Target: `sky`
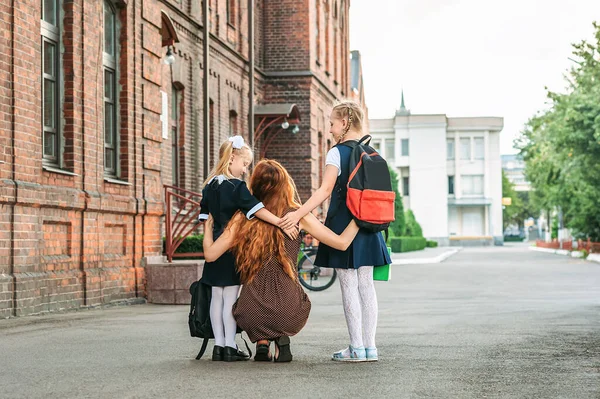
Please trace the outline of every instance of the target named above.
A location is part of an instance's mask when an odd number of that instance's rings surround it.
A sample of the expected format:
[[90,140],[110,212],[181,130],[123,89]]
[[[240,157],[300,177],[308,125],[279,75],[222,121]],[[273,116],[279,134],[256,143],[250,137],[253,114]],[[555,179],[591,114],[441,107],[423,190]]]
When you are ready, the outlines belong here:
[[513,142],[531,116],[547,107],[546,87],[553,91],[565,91],[564,75],[573,64],[569,59],[572,55],[572,43],[593,39],[593,21],[600,21],[600,0],[506,0],[502,1],[482,0],[350,0],[350,48],[361,52],[366,98],[370,118],[391,118],[399,105],[403,88],[407,107],[414,114],[445,114],[450,117],[491,116],[504,117],[504,128],[501,134],[501,154],[515,153]]

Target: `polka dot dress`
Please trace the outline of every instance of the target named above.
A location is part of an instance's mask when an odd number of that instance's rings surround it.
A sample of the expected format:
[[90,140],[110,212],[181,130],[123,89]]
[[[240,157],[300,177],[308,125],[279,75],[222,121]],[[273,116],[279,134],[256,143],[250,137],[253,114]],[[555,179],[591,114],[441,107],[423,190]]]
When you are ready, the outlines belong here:
[[[307,295],[296,278],[292,279],[285,272],[282,265],[275,256],[271,256],[259,271],[250,284],[243,285],[240,295],[233,309],[233,314],[239,327],[245,331],[252,342],[265,339],[273,339],[283,336],[292,336],[298,333],[306,324],[311,308],[311,303]],[[286,235],[286,254],[295,266],[299,251],[301,238],[290,240]]]

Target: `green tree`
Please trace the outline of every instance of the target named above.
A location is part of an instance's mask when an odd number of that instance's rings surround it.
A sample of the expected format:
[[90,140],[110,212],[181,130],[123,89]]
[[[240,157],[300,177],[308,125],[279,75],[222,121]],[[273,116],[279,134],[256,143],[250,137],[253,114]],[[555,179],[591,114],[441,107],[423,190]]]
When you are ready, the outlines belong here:
[[511,224],[516,224],[520,227],[523,227],[523,205],[521,200],[514,188],[514,184],[507,178],[506,174],[502,170],[502,198],[511,198],[511,205],[507,205],[503,206],[503,228],[506,229]]
[[403,198],[400,194],[398,188],[398,176],[396,172],[391,168],[389,168],[393,190],[396,195],[395,200],[395,220],[391,223],[389,228],[391,235],[399,237],[404,235],[405,231],[405,218],[403,206]]
[[584,41],[574,46],[573,56],[575,63],[566,77],[567,89],[565,93],[547,92],[551,107],[531,118],[514,145],[519,148],[526,163],[525,173],[533,188],[531,199],[535,206],[548,212],[554,209],[562,209],[565,226],[573,229],[578,236],[600,240],[600,163],[600,25],[594,23],[595,35],[593,42]]

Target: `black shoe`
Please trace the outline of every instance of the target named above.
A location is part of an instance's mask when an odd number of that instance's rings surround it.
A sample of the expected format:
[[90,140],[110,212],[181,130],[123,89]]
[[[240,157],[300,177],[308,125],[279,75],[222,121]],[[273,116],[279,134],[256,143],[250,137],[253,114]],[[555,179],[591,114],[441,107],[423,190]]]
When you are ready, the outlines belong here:
[[236,348],[228,347],[230,346],[225,346],[223,356],[223,360],[227,362],[231,362],[245,360],[249,360],[249,355],[242,351]]
[[216,344],[213,349],[212,360],[215,361],[223,361],[224,355],[224,348],[220,346],[216,346]]
[[269,352],[269,345],[265,344],[258,344],[256,347],[256,353],[254,357],[255,362],[256,361],[261,361],[268,362],[272,361],[272,357],[270,353]]
[[275,344],[277,348],[278,352],[278,356],[273,360],[276,362],[291,362],[293,358],[290,348],[290,341],[289,337],[286,336],[275,339]]

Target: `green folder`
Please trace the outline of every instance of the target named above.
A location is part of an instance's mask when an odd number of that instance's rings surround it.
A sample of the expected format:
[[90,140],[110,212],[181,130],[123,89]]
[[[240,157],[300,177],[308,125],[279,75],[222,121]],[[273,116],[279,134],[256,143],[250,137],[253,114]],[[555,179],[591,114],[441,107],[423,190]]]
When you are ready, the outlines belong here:
[[[391,278],[391,265],[385,265],[381,266],[378,266],[373,268],[373,279],[377,281],[389,281]],[[391,247],[388,246],[387,249],[389,254],[391,259]]]

